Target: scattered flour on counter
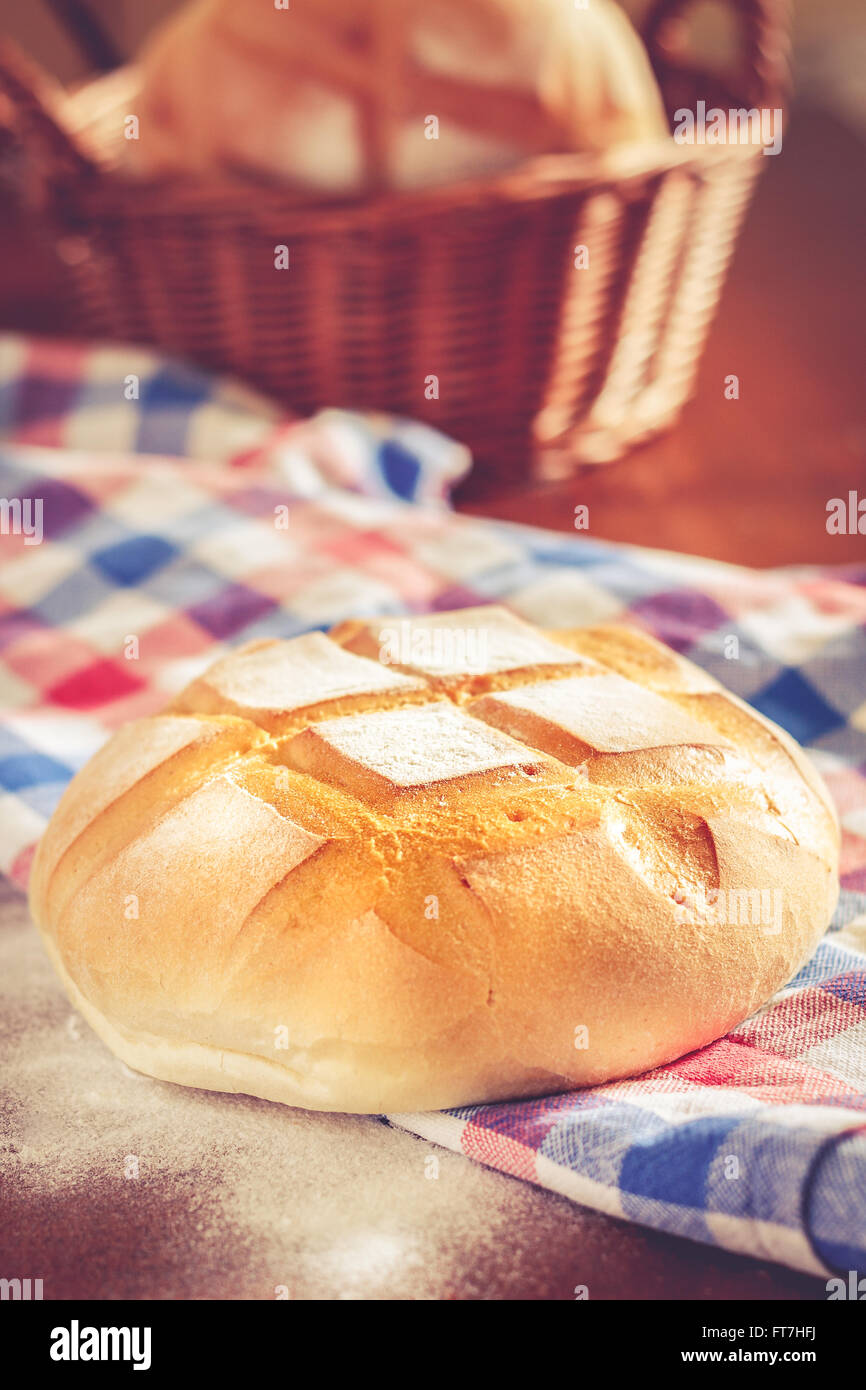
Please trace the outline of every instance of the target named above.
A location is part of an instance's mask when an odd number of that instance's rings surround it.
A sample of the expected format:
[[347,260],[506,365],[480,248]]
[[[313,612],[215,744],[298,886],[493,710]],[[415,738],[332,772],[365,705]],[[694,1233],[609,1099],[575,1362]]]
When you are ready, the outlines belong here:
[[142,1077],[114,1058],[67,1002],[18,894],[0,906],[0,1178],[4,1195],[5,1247],[22,1267],[45,1280],[45,1296],[195,1298],[406,1298],[489,1297],[493,1270],[510,1280],[538,1262],[537,1236],[528,1216],[540,1204],[555,1222],[561,1201],[385,1125],[376,1117],[317,1114],[248,1098],[197,1091]]

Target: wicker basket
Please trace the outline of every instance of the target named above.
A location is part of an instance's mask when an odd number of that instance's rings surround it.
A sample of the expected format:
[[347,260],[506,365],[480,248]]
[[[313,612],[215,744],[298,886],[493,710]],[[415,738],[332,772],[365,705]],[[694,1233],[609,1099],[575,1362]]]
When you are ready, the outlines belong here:
[[[304,205],[284,190],[262,185],[131,183],[112,170],[109,150],[94,158],[94,141],[75,143],[54,118],[27,68],[5,49],[0,57],[0,88],[22,157],[22,189],[68,267],[82,335],[152,345],[242,378],[303,413],[327,405],[382,409],[426,420],[468,444],[483,463],[525,471],[529,457],[540,475],[553,476],[579,463],[608,461],[674,421],[688,395],[750,191],[764,161],[758,147],[680,146],[668,141],[644,150],[640,167],[564,154],[532,160],[509,175],[415,194],[382,196],[349,205]],[[643,33],[669,112],[706,99],[708,106],[778,106],[785,86],[787,17],[784,0],[728,0],[741,17],[742,59],[738,78],[724,82],[689,67],[672,43],[689,0],[658,0]],[[590,248],[590,270],[574,268],[577,245]],[[275,269],[277,245],[289,246],[290,270]],[[436,375],[438,400],[424,385]]]

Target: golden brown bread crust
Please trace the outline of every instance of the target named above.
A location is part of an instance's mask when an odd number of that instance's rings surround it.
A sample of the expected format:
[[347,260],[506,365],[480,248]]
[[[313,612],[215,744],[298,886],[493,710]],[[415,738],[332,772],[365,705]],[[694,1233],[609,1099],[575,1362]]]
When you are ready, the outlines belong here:
[[419,619],[345,623],[330,635],[251,644],[211,667],[163,714],[123,728],[71,783],[40,845],[32,875],[31,908],[71,997],[123,1060],[160,1078],[317,1108],[375,1112],[439,1107],[593,1084],[645,1071],[716,1039],[766,1001],[806,959],[829,921],[837,891],[838,827],[823,785],[794,741],[695,667],[640,632],[616,626],[545,634],[491,607]]

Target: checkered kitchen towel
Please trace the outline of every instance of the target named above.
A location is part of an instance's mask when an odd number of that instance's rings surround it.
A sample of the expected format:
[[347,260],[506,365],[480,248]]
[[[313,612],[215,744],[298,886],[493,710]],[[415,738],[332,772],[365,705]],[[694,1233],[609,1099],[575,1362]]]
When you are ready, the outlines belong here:
[[[836,800],[843,827],[842,894],[831,932],[798,977],[757,1015],[712,1046],[639,1079],[546,1099],[392,1118],[392,1123],[617,1216],[822,1274],[866,1270],[866,568],[760,572],[465,518],[402,498],[437,499],[466,462],[462,452],[419,427],[332,414],[304,425],[285,420],[234,388],[135,353],[9,340],[0,348],[0,500],[43,501],[43,538],[0,534],[0,868],[23,886],[36,840],[70,776],[123,720],[153,711],[226,646],[258,636],[289,636],[355,615],[441,610],[503,598],[523,615],[553,627],[623,618],[643,625],[721,679],[809,747]],[[275,508],[288,505],[288,530],[274,528]],[[138,660],[122,657],[129,635],[139,639]],[[726,657],[736,636],[740,658]]]

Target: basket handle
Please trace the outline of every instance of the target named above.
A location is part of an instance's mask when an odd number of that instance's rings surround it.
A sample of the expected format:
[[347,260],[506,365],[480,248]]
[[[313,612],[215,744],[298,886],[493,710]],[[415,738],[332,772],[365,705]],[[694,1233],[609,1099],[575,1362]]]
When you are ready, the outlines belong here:
[[[759,107],[772,107],[782,103],[788,92],[790,78],[788,60],[790,25],[790,0],[724,0],[739,16],[741,36],[739,79],[743,96]],[[654,69],[658,72],[677,66],[677,58],[684,45],[676,31],[694,0],[656,0],[642,25],[642,35]]]
[[71,177],[88,178],[96,173],[96,165],[79,150],[68,132],[64,130],[52,112],[52,91],[50,81],[40,69],[26,57],[16,45],[3,40],[0,44],[0,125],[6,125],[24,153],[23,197],[25,201],[38,207],[44,205],[57,182]]
[[47,4],[55,19],[66,32],[79,49],[88,67],[100,72],[110,72],[123,64],[123,55],[112,38],[111,32],[98,15],[93,12],[93,6],[85,0],[47,0]]

